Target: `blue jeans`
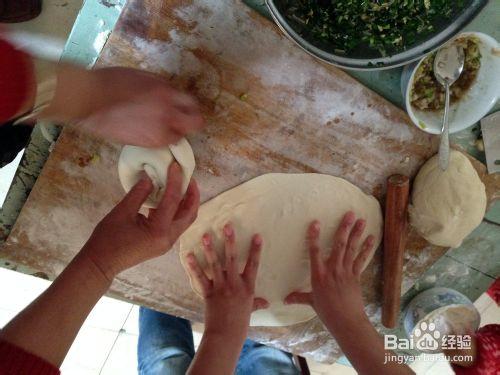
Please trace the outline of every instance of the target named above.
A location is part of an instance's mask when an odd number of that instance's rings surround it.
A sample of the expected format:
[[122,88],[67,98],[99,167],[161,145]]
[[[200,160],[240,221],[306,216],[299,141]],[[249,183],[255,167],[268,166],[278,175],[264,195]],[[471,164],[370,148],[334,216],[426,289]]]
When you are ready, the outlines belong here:
[[[195,354],[191,325],[189,321],[142,307],[139,316],[138,367],[139,374],[146,375],[185,374]],[[235,373],[239,375],[256,374],[260,375],[273,374],[299,374],[298,369],[294,365],[291,354],[255,342],[247,339],[244,344]]]

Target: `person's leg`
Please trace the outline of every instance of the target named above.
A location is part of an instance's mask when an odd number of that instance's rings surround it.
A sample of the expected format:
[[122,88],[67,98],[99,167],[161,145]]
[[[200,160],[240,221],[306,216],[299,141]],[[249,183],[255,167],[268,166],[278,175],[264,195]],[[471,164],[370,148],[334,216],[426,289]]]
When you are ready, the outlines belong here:
[[236,370],[236,375],[264,375],[268,374],[293,375],[301,374],[294,364],[292,355],[278,349],[269,347],[247,339],[243,347]]
[[190,321],[152,310],[141,306],[139,316],[138,364],[139,374],[144,375],[179,374],[185,374],[194,356],[194,345]]

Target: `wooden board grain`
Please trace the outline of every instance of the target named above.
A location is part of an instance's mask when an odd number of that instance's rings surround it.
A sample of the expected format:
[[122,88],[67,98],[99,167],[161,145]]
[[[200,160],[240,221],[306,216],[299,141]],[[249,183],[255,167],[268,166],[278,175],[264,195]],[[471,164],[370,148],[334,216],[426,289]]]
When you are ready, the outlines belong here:
[[[203,132],[189,137],[198,162],[195,176],[200,186],[203,201],[256,176],[269,172],[319,172],[343,177],[384,202],[386,176],[397,173],[413,177],[425,160],[436,152],[437,140],[412,126],[406,114],[364,87],[339,69],[318,62],[297,48],[281,34],[272,23],[253,13],[237,0],[129,0],[116,27],[104,49],[98,65],[135,67],[161,74],[174,85],[185,89],[198,97],[208,124]],[[56,276],[85,242],[95,225],[123,195],[115,167],[121,146],[94,139],[73,130],[64,130],[2,251],[4,256],[46,273],[51,277]],[[196,321],[202,321],[202,301],[192,292],[178,258],[178,248],[166,255],[150,261],[120,275],[110,288],[112,295]],[[333,362],[341,353],[334,340],[316,318],[309,322],[290,327],[252,329],[249,336],[263,342],[298,354],[309,355],[322,362]],[[431,246],[411,231],[407,244],[403,292],[407,290],[423,272],[447,250]],[[380,322],[381,255],[380,249],[362,277],[368,314],[376,325]],[[500,194],[499,181],[485,174],[484,166],[475,162],[475,166],[486,185],[490,202]]]

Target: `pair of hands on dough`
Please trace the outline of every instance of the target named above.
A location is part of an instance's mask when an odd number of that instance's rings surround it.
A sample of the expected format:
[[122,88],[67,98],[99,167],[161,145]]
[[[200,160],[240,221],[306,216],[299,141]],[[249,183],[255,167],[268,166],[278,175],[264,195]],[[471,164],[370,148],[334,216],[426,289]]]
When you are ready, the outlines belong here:
[[[374,250],[374,235],[367,236],[359,253],[355,253],[366,225],[365,219],[356,219],[353,212],[348,212],[344,216],[340,225],[334,235],[333,247],[327,260],[322,258],[319,246],[320,223],[316,220],[310,224],[307,234],[307,240],[310,258],[312,292],[293,292],[285,298],[284,304],[307,304],[313,307],[320,318],[325,324],[333,319],[340,325],[344,316],[365,318],[360,282],[360,276],[366,260],[370,258]],[[255,283],[263,241],[259,234],[255,234],[252,239],[248,258],[243,273],[239,273],[237,256],[238,252],[235,247],[235,233],[230,222],[223,229],[225,263],[223,267],[218,258],[210,234],[205,234],[202,240],[204,252],[211,280],[200,266],[194,253],[190,253],[187,258],[188,270],[200,286],[206,305],[205,320],[207,333],[211,332],[240,337],[243,341],[246,337],[251,315],[254,310],[268,308],[268,303],[265,299],[255,296]]]

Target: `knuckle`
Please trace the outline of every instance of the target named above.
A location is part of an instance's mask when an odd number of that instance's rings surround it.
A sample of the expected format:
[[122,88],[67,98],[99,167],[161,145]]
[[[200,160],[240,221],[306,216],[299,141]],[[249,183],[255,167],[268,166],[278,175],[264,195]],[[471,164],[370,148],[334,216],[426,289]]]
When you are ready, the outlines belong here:
[[342,239],[341,239],[337,241],[337,248],[340,249],[344,249],[346,246],[347,245],[346,240]]
[[165,229],[161,222],[154,221],[150,224],[149,228],[149,232],[152,238],[159,238],[163,237],[166,233]]
[[314,254],[318,254],[320,250],[318,245],[316,243],[312,243],[310,247],[310,251]]
[[164,142],[161,141],[165,139],[162,137],[151,137],[148,141],[152,147],[159,147],[164,145]]
[[[182,198],[182,196],[179,189],[172,189],[172,188],[168,190],[167,197],[169,201],[180,201]],[[177,182],[176,180],[176,184],[177,186]]]
[[325,277],[319,277],[317,281],[317,287],[318,285],[321,289],[322,288],[328,287],[328,279]]

